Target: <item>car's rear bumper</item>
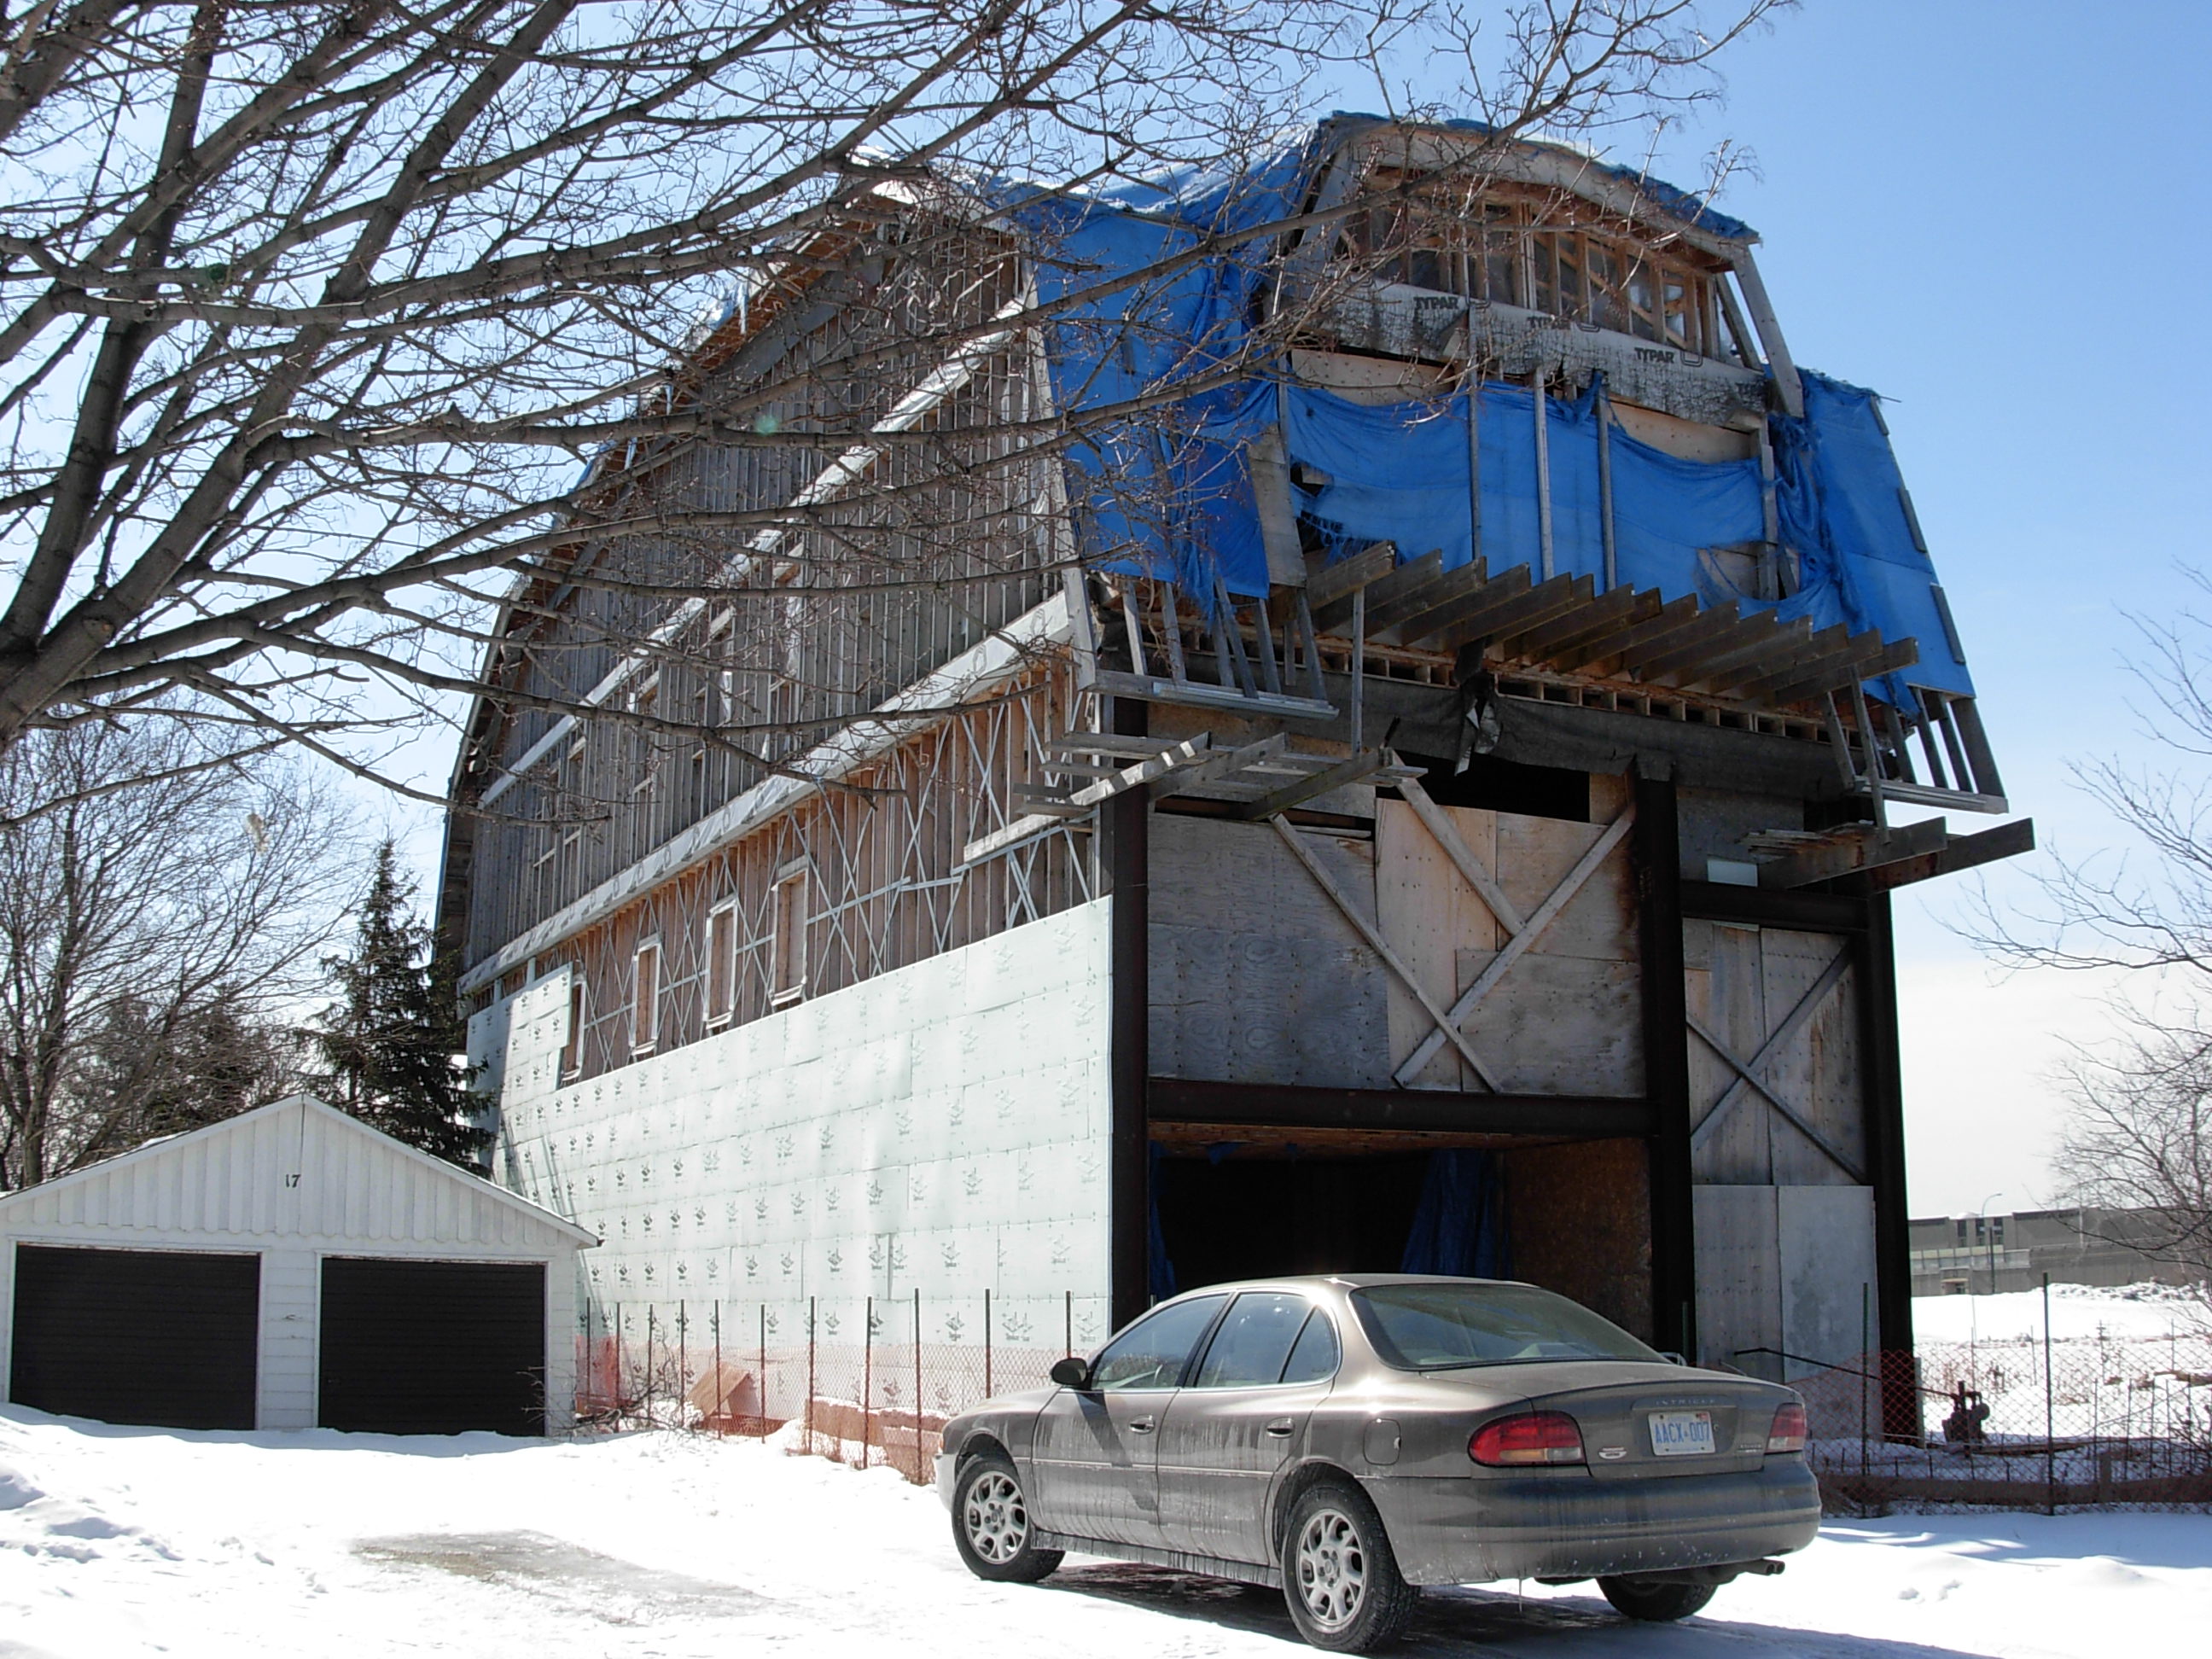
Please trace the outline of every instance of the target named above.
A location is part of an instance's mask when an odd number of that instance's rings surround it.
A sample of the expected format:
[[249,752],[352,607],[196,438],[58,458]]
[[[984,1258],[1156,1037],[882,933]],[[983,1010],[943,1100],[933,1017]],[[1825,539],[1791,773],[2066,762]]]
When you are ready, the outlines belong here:
[[1802,1548],[1817,1534],[1820,1512],[1816,1480],[1800,1457],[1777,1457],[1753,1471],[1643,1480],[1597,1480],[1579,1470],[1489,1478],[1382,1478],[1363,1483],[1381,1514],[1400,1568],[1408,1582],[1419,1584],[1474,1583],[1522,1577],[1588,1577],[1650,1572],[1753,1560]]

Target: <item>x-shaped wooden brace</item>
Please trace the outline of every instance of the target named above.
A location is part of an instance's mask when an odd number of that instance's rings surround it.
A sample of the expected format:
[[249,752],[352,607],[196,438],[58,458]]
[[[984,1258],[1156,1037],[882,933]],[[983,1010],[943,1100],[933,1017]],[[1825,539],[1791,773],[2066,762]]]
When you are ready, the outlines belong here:
[[1503,1093],[1499,1083],[1460,1030],[1465,1019],[1577,893],[1632,827],[1633,806],[1626,807],[1535,911],[1524,919],[1418,781],[1407,778],[1398,784],[1400,793],[1509,936],[1505,945],[1478,977],[1448,1009],[1441,1006],[1382,936],[1378,929],[1359,913],[1289,824],[1279,816],[1269,819],[1277,834],[1382,962],[1414,995],[1435,1024],[1430,1033],[1393,1073],[1393,1082],[1405,1087],[1448,1042],[1455,1048],[1488,1090]]
[[[1452,823],[1416,781],[1400,785],[1401,795],[1509,936],[1503,948],[1447,1011],[1437,1027],[1393,1073],[1393,1081],[1405,1087],[1449,1040],[1466,1049],[1460,1028],[1470,1013],[1565,908],[1631,830],[1635,815],[1632,802],[1613,821],[1539,907],[1524,920],[1465,843]],[[1499,1086],[1478,1065],[1477,1073],[1494,1091]]]
[[1729,1046],[1693,1014],[1688,1016],[1689,1029],[1738,1075],[1692,1131],[1692,1147],[1702,1146],[1737,1102],[1755,1090],[1771,1107],[1857,1183],[1866,1182],[1866,1174],[1808,1122],[1759,1075],[1761,1069],[1812,1018],[1838,983],[1850,965],[1850,951],[1842,949],[1747,1062],[1738,1057]]

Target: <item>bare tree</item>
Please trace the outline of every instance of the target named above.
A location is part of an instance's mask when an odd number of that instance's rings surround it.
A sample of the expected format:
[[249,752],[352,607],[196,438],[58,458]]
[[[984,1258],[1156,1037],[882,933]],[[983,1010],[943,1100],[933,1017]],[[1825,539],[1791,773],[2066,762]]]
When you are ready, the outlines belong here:
[[[2072,1109],[2052,1165],[2067,1198],[2080,1204],[2134,1212],[2106,1229],[2112,1237],[2212,1282],[2212,619],[2186,608],[2169,617],[2134,617],[2140,649],[2129,668],[2143,694],[2143,730],[2168,756],[2161,764],[2099,758],[2074,763],[2076,782],[2111,817],[2123,844],[2087,859],[2054,858],[2037,884],[2038,899],[2002,915],[1984,895],[1972,932],[1990,953],[2013,966],[2126,972],[2147,994],[2113,999],[2119,1031],[2107,1046],[2079,1053],[2066,1070]],[[2198,590],[2212,595],[2212,577],[2191,572]]]
[[[191,729],[85,726],[28,734],[0,761],[0,1185],[27,1186],[163,1133],[240,1110],[286,1091],[302,1057],[289,1027],[349,896],[351,854],[332,802],[293,769],[267,759],[210,757]],[[118,776],[151,780],[112,787]]]
[[[835,532],[856,494],[901,501],[926,471],[968,478],[1082,440],[1075,422],[1033,402],[970,413],[994,441],[948,445],[931,422],[883,433],[884,411],[932,362],[1053,323],[1055,310],[1018,281],[924,303],[924,287],[884,283],[886,264],[976,232],[975,204],[1015,179],[1076,191],[1179,166],[1240,161],[1329,88],[1316,65],[1354,65],[1413,40],[1465,55],[1470,104],[1499,133],[1592,134],[1714,88],[1705,68],[1772,0],[1729,0],[1716,21],[1691,0],[1458,8],[1448,0],[278,0],[263,6],[63,0],[0,20],[0,538],[19,579],[0,623],[0,749],[43,726],[138,716],[252,728],[373,773],[379,733],[450,709],[511,617],[580,582],[611,596],[608,627],[650,632],[656,610],[726,580],[730,550],[797,520]],[[725,308],[786,307],[795,319],[838,291],[872,295],[872,325],[774,374],[700,386]],[[792,471],[861,436],[921,459],[848,478],[836,497],[738,505],[652,484],[707,448]],[[863,553],[852,565],[778,576],[794,607],[819,586],[974,583],[973,566]],[[697,726],[684,712],[629,705],[594,711],[649,737]],[[584,706],[574,684],[503,689],[512,705],[556,713]],[[1083,414],[1095,429],[1170,400],[1152,386]],[[798,716],[769,709],[701,736],[729,747]],[[593,553],[650,539],[677,550],[658,563]]]

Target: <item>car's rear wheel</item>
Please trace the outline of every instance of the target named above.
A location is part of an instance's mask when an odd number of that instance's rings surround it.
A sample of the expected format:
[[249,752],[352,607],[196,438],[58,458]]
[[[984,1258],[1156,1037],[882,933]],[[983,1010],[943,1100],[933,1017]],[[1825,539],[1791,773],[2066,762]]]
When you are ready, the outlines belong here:
[[1064,1559],[1060,1551],[1038,1548],[1018,1474],[1011,1462],[1001,1454],[986,1453],[963,1465],[955,1484],[951,1528],[964,1565],[978,1577],[996,1582],[1035,1583],[1052,1573]]
[[1632,1620],[1657,1622],[1674,1621],[1698,1613],[1710,1602],[1715,1592],[1714,1585],[1609,1576],[1597,1580],[1601,1594],[1618,1612]]
[[1308,1488],[1294,1503],[1284,1535],[1281,1557],[1285,1597],[1294,1625],[1309,1644],[1334,1652],[1364,1653],[1385,1645],[1401,1634],[1419,1601],[1419,1590],[1404,1583],[1378,1515],[1367,1498],[1351,1484],[1328,1480]]

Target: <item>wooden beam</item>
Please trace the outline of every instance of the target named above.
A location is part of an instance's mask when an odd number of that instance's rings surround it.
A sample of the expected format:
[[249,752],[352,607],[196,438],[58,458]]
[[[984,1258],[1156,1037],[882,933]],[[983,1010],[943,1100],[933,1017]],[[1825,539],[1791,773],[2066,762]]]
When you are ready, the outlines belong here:
[[1481,1094],[1451,1091],[1319,1087],[1154,1077],[1147,1084],[1147,1111],[1152,1121],[1243,1124],[1275,1127],[1322,1127],[1537,1135],[1561,1139],[1598,1139],[1647,1135],[1650,1131],[1650,1109],[1642,1099],[1596,1097]]
[[1755,659],[1724,673],[1717,672],[1705,683],[1716,694],[1764,680],[1795,678],[1814,665],[1844,650],[1851,639],[1846,624],[1834,623],[1804,638],[1784,658],[1765,660]]
[[1941,817],[1891,829],[1872,824],[1853,826],[1823,842],[1807,845],[1760,867],[1760,884],[1785,889],[1802,887],[1847,874],[1934,854],[1949,841],[1946,821]]
[[1765,700],[1777,703],[1796,702],[1827,691],[1850,687],[1914,665],[1917,660],[1917,640],[1909,639],[1886,643],[1877,653],[1845,665],[1841,671],[1820,673],[1809,672],[1795,683],[1783,684],[1759,694]]
[[1434,550],[1342,595],[1312,606],[1316,626],[1326,629],[1351,619],[1354,599],[1364,591],[1370,616],[1377,606],[1401,598],[1434,580],[1443,572],[1442,551]]
[[1389,574],[1396,567],[1396,548],[1394,543],[1381,542],[1327,566],[1311,577],[1306,587],[1309,605],[1316,610]]
[[1885,646],[1878,632],[1871,629],[1829,642],[1825,649],[1801,654],[1797,660],[1777,665],[1764,674],[1738,681],[1734,690],[1739,696],[1753,698],[1769,696],[1778,689],[1802,683],[1826,682],[1830,675],[1840,673],[1844,677],[1833,685],[1823,684],[1820,690],[1835,689],[1855,683],[1854,669],[1877,659]]
[[1609,654],[1610,673],[1639,671],[1648,662],[1674,660],[1683,650],[1725,637],[1741,621],[1736,603],[1732,601],[1722,606],[1703,611],[1694,620],[1667,635],[1652,638],[1640,645],[1632,644]]
[[1638,671],[1639,678],[1648,684],[1665,684],[1679,689],[1704,683],[1709,676],[1741,662],[1787,654],[1809,635],[1809,625],[1802,627],[1796,639],[1790,638],[1790,631],[1772,623],[1765,613],[1753,613],[1717,637],[1682,644],[1673,651],[1641,664]]
[[1784,414],[1802,419],[1805,410],[1802,383],[1753,258],[1747,247],[1734,258],[1735,273],[1766,358]]
[[1881,892],[2032,851],[2035,845],[2033,820],[2024,819],[1972,835],[1952,838],[1946,846],[1911,858],[1888,862],[1867,873],[1864,884],[1870,892]]
[[1407,640],[1409,643],[1430,643],[1449,650],[1468,641],[1510,630],[1523,630],[1549,618],[1589,605],[1595,595],[1593,578],[1583,576],[1561,576],[1536,586],[1489,615],[1462,619],[1432,631],[1421,641]]
[[1588,641],[1658,615],[1662,601],[1656,591],[1615,587],[1597,596],[1590,605],[1530,626],[1500,641],[1501,653],[1529,659],[1577,647]]
[[1130,699],[1305,721],[1329,721],[1339,717],[1334,704],[1310,699],[1263,693],[1248,694],[1237,687],[1213,685],[1195,680],[1181,681],[1101,668],[1089,689],[1101,694]]
[[[1489,579],[1482,587],[1404,621],[1396,631],[1395,642],[1412,644],[1434,633],[1456,625],[1464,618],[1478,618],[1500,609],[1534,587],[1533,575],[1527,566],[1514,566]],[[1475,631],[1482,631],[1478,621]]]
[[1439,572],[1425,581],[1407,587],[1393,584],[1393,591],[1386,594],[1381,583],[1370,589],[1367,623],[1370,637],[1378,637],[1398,623],[1482,588],[1486,585],[1486,572],[1479,565],[1473,564],[1453,570]]
[[1692,596],[1686,596],[1663,605],[1653,616],[1620,629],[1608,630],[1586,643],[1573,647],[1554,647],[1552,655],[1553,665],[1565,672],[1573,672],[1589,664],[1601,662],[1654,639],[1664,638],[1695,620],[1700,613],[1699,602]]
[[1863,902],[1834,895],[1688,880],[1679,882],[1680,915],[1686,918],[1718,921],[1740,926],[1770,927],[1796,931],[1840,933],[1863,933],[1868,924]]
[[1310,774],[1240,807],[1237,816],[1252,821],[1268,818],[1323,794],[1371,779],[1395,784],[1404,779],[1419,779],[1419,769],[1401,767],[1386,751],[1367,750],[1355,755],[1326,769]]
[[1778,655],[1792,654],[1811,639],[1811,624],[1802,619],[1761,632],[1764,636],[1743,641],[1678,672],[1676,684],[1684,689],[1718,686],[1762,662],[1772,661]]

